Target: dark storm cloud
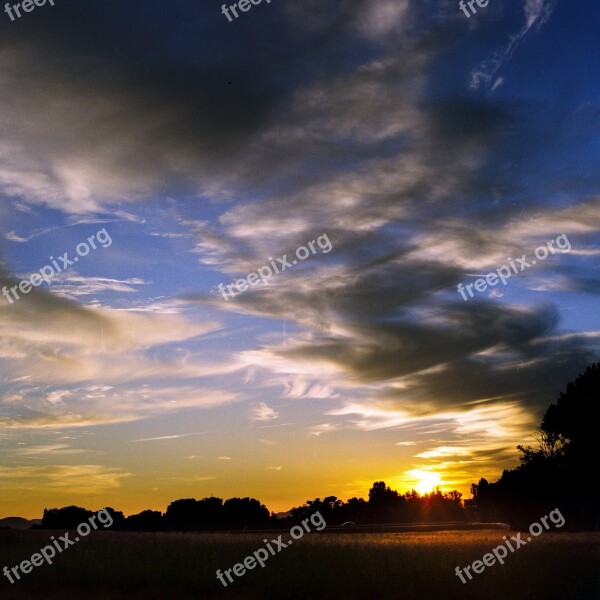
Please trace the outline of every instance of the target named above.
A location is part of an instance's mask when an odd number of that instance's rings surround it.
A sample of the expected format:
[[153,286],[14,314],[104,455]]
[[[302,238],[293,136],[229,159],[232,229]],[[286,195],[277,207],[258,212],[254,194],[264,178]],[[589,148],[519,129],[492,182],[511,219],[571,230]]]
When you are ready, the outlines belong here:
[[[3,126],[6,132],[4,153],[13,160],[11,171],[2,177],[4,188],[42,202],[42,198],[58,207],[62,193],[69,199],[63,207],[74,212],[98,209],[103,201],[126,197],[140,197],[152,190],[186,185],[193,190],[210,167],[227,171],[227,161],[237,161],[245,143],[261,128],[275,105],[286,92],[286,82],[270,74],[285,58],[286,51],[267,53],[255,26],[239,38],[258,50],[249,53],[242,42],[222,35],[223,24],[206,24],[213,11],[201,10],[198,3],[180,2],[176,8],[168,8],[162,3],[64,3],[42,14],[40,10],[15,23],[2,22]],[[273,51],[282,41],[274,39],[270,44]],[[257,69],[268,60],[269,69]],[[34,174],[37,185],[28,182]]]
[[[281,355],[294,359],[317,357],[321,360],[333,362],[353,377],[362,382],[383,381],[415,373],[456,360],[460,356],[467,357],[500,345],[511,352],[524,353],[528,343],[540,336],[549,333],[556,324],[556,315],[550,309],[541,312],[500,309],[496,306],[480,303],[476,309],[470,310],[461,305],[454,307],[438,307],[440,317],[431,324],[427,324],[427,319],[420,320],[418,310],[410,321],[396,318],[385,323],[384,315],[379,315],[379,323],[364,323],[364,315],[348,328],[352,334],[351,339],[325,340],[317,339],[308,344],[287,350],[280,350]],[[424,313],[434,310],[431,306]]]
[[[386,391],[373,397],[376,402],[387,399],[386,410],[402,409],[416,415],[430,415],[441,410],[469,410],[483,402],[516,401],[538,412],[580,368],[595,358],[588,339],[584,336],[564,340],[549,338],[559,325],[558,313],[550,304],[531,309],[483,301],[450,303],[440,300],[439,292],[453,288],[462,270],[447,264],[409,259],[412,247],[370,260],[362,260],[334,243],[334,252],[326,259],[315,257],[315,270],[300,274],[281,274],[267,287],[248,292],[229,302],[227,308],[234,311],[295,321],[311,333],[309,340],[271,347],[259,363],[265,365],[282,359],[289,364],[313,364],[318,371],[320,366],[333,366],[338,374],[355,384],[381,384]],[[363,244],[354,245],[353,252],[373,252],[373,241],[367,235]],[[476,255],[480,246],[476,243],[470,252]],[[479,245],[486,250],[483,238]]]
[[[326,5],[319,3],[262,6],[260,14],[249,13],[230,25],[216,7],[181,1],[172,7],[156,2],[80,3],[65,1],[48,11],[39,10],[14,23],[4,22],[2,39],[5,100],[1,127],[9,133],[1,150],[11,171],[0,175],[4,190],[74,212],[98,211],[106,201],[143,198],[154,192],[185,188],[189,192],[257,191],[277,182],[289,188],[291,202],[306,185],[306,173],[318,171],[326,181],[332,171],[359,168],[366,159],[382,161],[381,170],[395,168],[393,157],[417,143],[418,151],[411,154],[424,172],[404,194],[426,196],[436,187],[446,185],[476,142],[483,154],[506,128],[507,115],[490,104],[453,97],[418,106],[422,80],[435,52],[423,49],[423,39],[451,40],[448,28],[419,29],[446,6],[433,2],[427,15],[407,2],[359,0]],[[464,165],[460,186],[466,189],[473,170]],[[373,193],[383,202],[381,185],[372,180]]]
[[[12,158],[11,171],[0,180],[7,191],[58,206],[61,193],[67,196],[66,210],[83,212],[100,208],[103,201],[144,196],[153,190],[187,186],[189,190],[211,189],[210,180],[230,177],[237,169],[236,164],[246,159],[248,145],[268,127],[297,87],[317,76],[326,77],[357,64],[365,54],[342,24],[348,19],[357,19],[373,2],[362,1],[331,9],[331,25],[306,33],[279,5],[261,6],[261,14],[250,14],[230,25],[217,7],[184,0],[173,7],[157,2],[71,2],[64,0],[53,8],[39,9],[15,22],[1,21],[3,88],[3,129],[10,133],[5,142],[5,153]],[[327,52],[333,44],[337,55],[329,59]],[[38,185],[26,181],[33,173]],[[313,6],[315,18],[322,12]],[[82,175],[81,161],[88,167]]]
[[[415,373],[404,380],[406,387],[401,391],[391,389],[381,394],[380,398],[385,400],[388,408],[403,409],[414,415],[431,415],[440,410],[449,409],[465,410],[506,401],[516,401],[529,408],[539,417],[549,403],[555,401],[559,393],[564,390],[567,381],[571,380],[581,371],[582,367],[595,359],[595,353],[586,348],[586,341],[581,339],[551,343],[543,338],[532,337],[530,343],[515,350],[509,345],[500,344],[495,355],[471,357],[466,354],[463,347],[457,344],[456,349],[457,358],[448,360],[441,369],[425,373]],[[488,338],[488,342],[493,344],[494,339]]]

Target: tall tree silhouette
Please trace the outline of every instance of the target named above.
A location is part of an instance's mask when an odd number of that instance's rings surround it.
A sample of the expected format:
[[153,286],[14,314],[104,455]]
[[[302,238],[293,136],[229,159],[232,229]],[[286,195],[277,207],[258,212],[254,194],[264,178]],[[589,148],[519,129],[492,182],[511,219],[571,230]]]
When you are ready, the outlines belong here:
[[567,461],[578,467],[588,469],[593,467],[597,470],[600,457],[600,447],[597,442],[596,437],[600,420],[600,363],[591,366],[573,382],[568,384],[565,393],[561,393],[556,404],[551,404],[543,417],[541,429],[548,438],[554,441],[559,445],[560,453]]
[[517,527],[521,527],[536,519],[539,511],[559,506],[565,515],[570,528],[600,529],[600,493],[588,483],[594,480],[600,464],[600,447],[595,439],[600,421],[600,364],[593,364],[573,381],[568,383],[565,392],[561,393],[557,401],[549,406],[544,415],[533,446],[519,446],[521,465],[514,470],[505,470],[498,482],[490,484],[484,479],[472,486],[473,503],[483,518],[505,518]]

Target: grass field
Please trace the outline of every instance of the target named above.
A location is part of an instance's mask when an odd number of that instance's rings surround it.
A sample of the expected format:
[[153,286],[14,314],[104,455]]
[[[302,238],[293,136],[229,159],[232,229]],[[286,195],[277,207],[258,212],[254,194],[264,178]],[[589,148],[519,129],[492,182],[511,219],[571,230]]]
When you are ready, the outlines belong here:
[[[493,565],[464,585],[455,575],[455,566],[467,566],[502,543],[503,530],[381,534],[308,535],[269,559],[264,569],[257,567],[225,588],[215,578],[216,569],[227,570],[264,545],[262,540],[276,535],[255,534],[133,533],[103,532],[90,535],[56,557],[54,564],[39,566],[12,586],[4,576],[0,585],[0,597],[11,599],[99,598],[190,599],[238,598],[286,600],[339,599],[346,600],[415,599],[475,599],[600,600],[600,533],[545,533],[509,556],[504,565]],[[65,532],[33,531],[0,531],[0,567],[17,565],[49,543],[50,536]]]

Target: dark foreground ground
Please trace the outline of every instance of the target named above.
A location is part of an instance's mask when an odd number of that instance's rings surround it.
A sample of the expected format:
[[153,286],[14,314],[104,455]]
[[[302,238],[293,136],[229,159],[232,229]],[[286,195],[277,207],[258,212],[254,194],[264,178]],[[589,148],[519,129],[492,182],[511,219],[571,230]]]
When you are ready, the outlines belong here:
[[[513,534],[500,530],[438,532],[319,534],[307,535],[268,560],[264,568],[257,567],[225,588],[216,580],[215,569],[228,569],[264,545],[263,539],[277,536],[264,534],[124,533],[107,531],[89,535],[57,556],[53,564],[38,567],[12,586],[5,577],[0,577],[0,597],[11,599],[118,599],[123,598],[156,599],[221,599],[292,600],[335,599],[350,600],[429,599],[576,600],[600,600],[600,533],[578,534],[547,532],[508,556],[504,565],[493,565],[465,585],[455,576],[455,567],[471,564],[503,542],[502,536]],[[47,544],[51,535],[59,536],[65,532],[33,531],[0,531],[0,567],[17,565]]]

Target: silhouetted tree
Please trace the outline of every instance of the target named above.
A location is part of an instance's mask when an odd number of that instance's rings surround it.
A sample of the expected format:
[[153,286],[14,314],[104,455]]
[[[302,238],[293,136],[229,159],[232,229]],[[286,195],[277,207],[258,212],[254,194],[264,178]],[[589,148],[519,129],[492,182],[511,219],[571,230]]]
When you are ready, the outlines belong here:
[[405,502],[404,498],[399,496],[398,492],[393,490],[382,481],[374,483],[369,491],[369,496],[368,507],[370,520],[373,522],[387,523],[400,521],[402,517],[402,513],[401,509]]
[[590,469],[596,472],[600,455],[600,446],[595,439],[600,419],[600,363],[589,366],[574,382],[567,384],[566,393],[561,393],[556,404],[551,404],[544,415],[541,426],[542,432],[560,445],[560,456],[564,458],[569,465],[584,470]]
[[[125,523],[125,518],[123,512],[117,511],[110,507],[106,507],[105,511],[106,510],[111,517],[113,521],[113,523],[110,528],[114,530],[120,530],[124,529]],[[100,526],[101,529],[104,526]]]
[[366,519],[368,508],[368,504],[364,499],[354,497],[349,499],[346,503],[341,506],[339,511],[341,522],[353,521],[357,523],[361,523]]
[[544,415],[533,446],[518,445],[521,463],[517,468],[505,471],[496,483],[490,484],[484,479],[472,486],[473,502],[469,509],[474,507],[478,516],[498,515],[517,528],[526,527],[546,511],[559,507],[570,528],[598,529],[600,525],[600,492],[584,483],[595,479],[600,459],[600,447],[595,440],[600,414],[600,364],[593,364],[572,382],[568,382],[565,393],[561,393],[556,403],[550,405]]
[[222,528],[223,524],[223,500],[219,498],[211,497],[199,501],[194,499],[183,499],[172,502],[168,507],[165,516],[165,522],[168,528],[176,530],[213,530]]
[[260,528],[265,527],[269,524],[270,516],[268,509],[257,500],[247,497],[245,498],[231,498],[224,502],[222,512],[224,526],[229,529],[237,529]]
[[140,513],[127,517],[125,521],[125,529],[132,531],[159,531],[164,529],[164,521],[162,513],[158,511],[145,510]]
[[45,509],[43,514],[42,523],[43,529],[76,529],[79,524],[89,519],[94,513],[86,509],[75,506],[69,506],[62,508]]
[[328,496],[323,499],[317,498],[314,500],[308,500],[305,504],[300,507],[291,509],[292,521],[297,522],[309,517],[319,511],[329,526],[340,525],[344,520],[344,513],[343,509],[344,503],[335,496]]

